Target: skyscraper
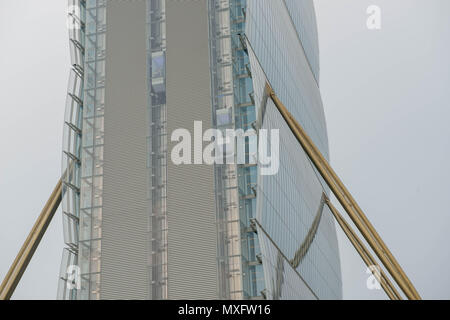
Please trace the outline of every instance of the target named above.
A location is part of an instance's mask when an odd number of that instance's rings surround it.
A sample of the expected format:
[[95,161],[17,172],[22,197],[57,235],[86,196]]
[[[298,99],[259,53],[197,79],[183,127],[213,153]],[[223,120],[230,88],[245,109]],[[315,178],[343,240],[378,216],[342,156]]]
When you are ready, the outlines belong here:
[[[326,127],[319,88],[319,52],[314,8],[311,0],[69,0],[69,20],[72,67],[70,75],[64,130],[63,163],[63,213],[65,241],[58,297],[63,299],[338,299],[342,297],[339,255],[334,223],[323,196],[329,192],[272,103],[265,95],[264,88],[268,82],[292,114],[302,125],[327,158],[328,152]],[[254,134],[245,137],[245,163],[175,164],[170,154],[177,142],[172,135],[177,129],[185,128],[193,132],[195,122],[201,122],[204,130],[212,128],[222,131],[230,129],[254,130]],[[260,138],[260,129],[279,130],[279,170],[274,174],[262,174],[263,164],[251,160]],[[204,146],[194,145],[194,154]]]

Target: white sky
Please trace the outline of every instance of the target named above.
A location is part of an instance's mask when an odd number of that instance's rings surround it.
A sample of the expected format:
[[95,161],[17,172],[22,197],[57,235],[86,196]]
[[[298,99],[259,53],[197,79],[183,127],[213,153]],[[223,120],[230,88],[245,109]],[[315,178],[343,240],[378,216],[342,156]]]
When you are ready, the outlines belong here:
[[[0,199],[1,203],[0,218],[0,280],[3,278],[59,178],[61,170],[62,135],[65,101],[70,64],[66,23],[67,1],[55,0],[45,0],[46,6],[41,1],[23,0],[0,0],[0,118]],[[30,299],[55,299],[60,262],[63,244],[61,211],[59,211],[52,222],[27,270],[18,286],[13,298]]]
[[[449,103],[450,99],[450,0],[315,0],[318,18],[321,58],[321,87],[328,126],[332,164],[367,214],[424,298],[450,298],[450,279],[447,275],[450,253],[448,249],[450,224],[449,209],[445,202],[448,198],[450,171],[447,167],[450,151]],[[3,278],[60,175],[63,116],[70,63],[66,22],[66,1],[47,0],[44,7],[40,1],[24,0],[0,0],[0,151],[0,280]],[[56,297],[57,281],[63,243],[61,213],[58,211],[13,297],[21,299],[52,299]],[[381,292],[369,291],[366,287],[367,276],[362,262],[341,234],[340,242],[345,298],[370,299],[385,298]],[[370,32],[366,27],[366,8],[372,4],[380,6],[382,11],[382,30]]]
[[[450,278],[447,274],[450,261],[449,239],[450,219],[448,204],[450,171],[447,166],[450,158],[450,127],[448,123],[450,116],[450,0],[315,0],[318,19],[321,59],[321,89],[327,121],[332,165],[352,193],[424,298],[450,298]],[[367,290],[365,266],[341,234],[340,243],[345,299],[385,298],[382,293]],[[382,24],[380,31],[368,30],[366,26],[366,8],[373,3],[381,8]]]

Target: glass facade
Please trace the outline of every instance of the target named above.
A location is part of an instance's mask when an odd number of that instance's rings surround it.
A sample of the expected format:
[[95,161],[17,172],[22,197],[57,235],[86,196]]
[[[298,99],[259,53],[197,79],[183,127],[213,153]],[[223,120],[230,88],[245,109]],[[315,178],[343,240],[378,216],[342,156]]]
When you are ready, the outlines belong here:
[[[257,167],[253,157],[257,140],[256,134],[245,138],[245,165],[238,165],[238,176],[239,212],[241,235],[243,298],[247,299],[261,296],[261,293],[264,288],[264,282],[262,265],[258,257],[260,251],[257,237],[251,227],[251,221],[255,216],[256,210],[256,199]],[[247,1],[243,0],[232,0],[230,4],[231,16],[234,23],[232,30],[233,62],[233,73],[235,81],[235,92],[234,97],[236,118],[236,129],[241,129],[245,131],[254,129],[254,124],[256,120],[256,115],[251,68],[245,38]]]
[[[313,0],[209,0],[204,2],[208,8],[209,64],[210,69],[212,126],[224,133],[228,129],[256,130],[245,138],[245,164],[228,163],[214,165],[215,218],[217,226],[217,260],[219,299],[338,299],[342,297],[340,265],[334,221],[323,201],[323,194],[330,193],[271,101],[264,94],[265,83],[269,82],[281,100],[305,129],[327,159],[328,144],[325,120],[319,89],[319,52]],[[108,6],[106,0],[69,0],[69,17],[75,22],[70,31],[72,67],[70,74],[64,129],[63,164],[63,201],[65,248],[63,253],[58,297],[62,299],[101,299],[102,239],[103,192],[105,92],[106,56],[106,13]],[[166,83],[167,59],[166,26],[166,2],[175,0],[146,0],[146,51],[147,99],[148,128],[146,133],[147,153],[147,177],[148,227],[150,246],[147,271],[151,280],[148,297],[159,299],[168,299],[168,255],[167,246],[169,229],[167,207],[168,165],[167,98]],[[280,133],[280,169],[276,175],[262,175],[260,166],[255,159],[259,129],[278,129]],[[68,268],[72,265],[79,266],[80,288],[68,285]]]
[[148,102],[150,126],[148,136],[147,150],[148,156],[149,179],[151,210],[151,219],[150,223],[152,244],[151,245],[152,254],[151,259],[152,299],[167,299],[168,295],[167,282],[167,208],[166,204],[167,198],[167,132],[166,87],[166,59],[165,0],[148,0],[147,5],[147,40],[148,90],[150,98]]
[[[218,246],[217,253],[219,276],[219,297],[225,299],[243,299],[241,235],[238,183],[238,167],[234,164],[215,164],[214,174],[216,194],[216,215],[218,238]],[[238,21],[232,13],[230,1],[209,1],[209,29],[211,72],[211,89],[213,117],[213,125],[225,135],[225,129],[236,129],[235,93],[236,89],[234,75],[236,75],[234,57],[236,49],[233,45],[232,36],[233,29]]]
[[78,264],[79,225],[80,215],[80,199],[82,155],[82,138],[84,99],[84,68],[85,46],[85,30],[86,13],[84,1],[71,0],[67,2],[69,7],[68,19],[71,61],[72,67],[70,71],[68,89],[66,102],[63,135],[62,176],[63,187],[62,188],[62,201],[63,223],[64,239],[66,246],[63,251],[59,281],[58,288],[58,299],[76,299],[77,295],[77,291],[76,287],[68,285],[68,268]]
[[78,299],[98,299],[100,291],[101,246],[102,236],[103,176],[104,117],[105,103],[105,73],[106,27],[106,0],[86,1],[86,38],[84,102],[83,122],[82,157],[80,209],[79,244],[79,254],[78,258],[81,280],[81,288],[78,292]]
[[[64,234],[68,248],[64,250],[58,295],[59,299],[96,299],[99,295],[101,256],[101,238],[103,167],[105,76],[106,0],[83,1],[69,0],[69,17],[73,17],[76,23],[71,24],[70,37],[72,64],[71,76],[69,80],[68,101],[66,108],[66,118],[64,131],[63,164],[64,185],[63,192]],[[75,261],[79,268],[76,272],[81,276],[81,288],[68,289],[67,282],[67,270]]]
[[[317,37],[312,1],[288,1],[248,0],[247,13],[246,37],[255,90],[255,98],[260,128],[269,130],[278,129],[280,136],[280,168],[276,175],[263,175],[258,167],[256,221],[259,230],[258,235],[260,243],[265,243],[260,247],[263,263],[266,291],[266,296],[273,299],[282,297],[299,298],[338,299],[342,297],[340,264],[334,222],[328,208],[323,205],[323,194],[329,191],[271,100],[264,96],[264,85],[268,82],[291,113],[305,129],[324,155],[328,159],[328,145],[325,119],[318,84],[318,60]],[[304,283],[309,289],[300,290],[284,285],[288,278],[296,276],[300,278],[295,281]]]

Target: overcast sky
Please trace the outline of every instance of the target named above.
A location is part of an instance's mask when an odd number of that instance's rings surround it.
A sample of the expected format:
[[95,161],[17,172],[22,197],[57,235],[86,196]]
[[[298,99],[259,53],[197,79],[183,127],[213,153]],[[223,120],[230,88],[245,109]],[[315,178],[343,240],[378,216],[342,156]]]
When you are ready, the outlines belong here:
[[[332,165],[362,207],[410,278],[424,298],[450,298],[450,277],[448,273],[450,261],[450,210],[448,205],[450,173],[448,166],[450,155],[450,0],[315,0],[318,19],[321,59],[321,89],[327,122]],[[345,298],[385,298],[382,293],[367,290],[365,267],[341,234],[340,243]],[[366,26],[366,8],[373,3],[381,8],[381,30],[368,30]]]
[[[448,207],[450,172],[447,166],[450,156],[450,45],[450,0],[315,0],[318,19],[321,59],[321,87],[328,127],[332,164],[386,242],[424,298],[450,299],[450,277],[447,272],[450,261],[450,216]],[[62,125],[70,62],[66,24],[66,1],[56,0],[35,1],[29,0],[0,0],[0,109],[1,114],[0,131],[0,280],[5,275],[59,177],[61,169]],[[21,299],[55,299],[58,274],[63,245],[61,212],[57,213],[13,297]],[[345,238],[339,233],[345,299],[385,299],[384,293],[367,289],[365,267]],[[377,5],[381,8],[382,30],[368,30],[366,26],[368,5]]]

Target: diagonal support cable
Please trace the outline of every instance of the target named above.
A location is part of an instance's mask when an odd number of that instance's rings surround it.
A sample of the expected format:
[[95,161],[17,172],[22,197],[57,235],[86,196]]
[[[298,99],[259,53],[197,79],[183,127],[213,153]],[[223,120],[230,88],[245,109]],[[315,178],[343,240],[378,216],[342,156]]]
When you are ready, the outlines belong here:
[[0,300],[9,300],[27,267],[55,213],[58,208],[62,198],[62,181],[60,178],[53,191],[26,239],[14,261],[0,286]]
[[325,181],[360,232],[399,286],[409,299],[415,300],[422,299],[403,270],[372,225],[341,181],[311,139],[300,125],[293,117],[276,95],[270,85],[266,83],[265,91],[272,100],[294,135]]
[[330,201],[327,197],[326,199],[326,203],[336,220],[345,234],[359,254],[367,266],[368,267],[375,266],[379,272],[374,272],[375,277],[391,300],[402,300],[402,298],[389,279],[370,253],[366,248],[355,232],[352,229],[339,212]]

